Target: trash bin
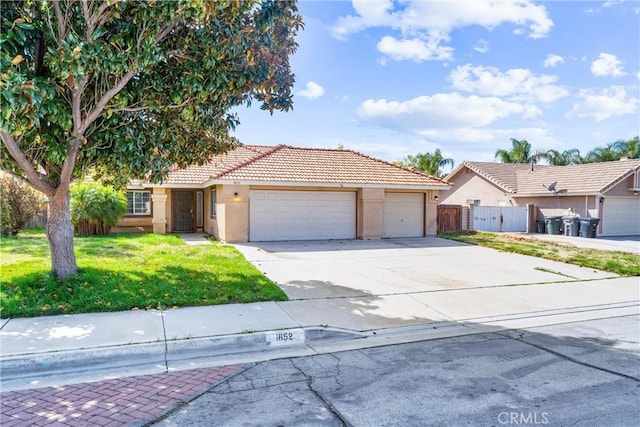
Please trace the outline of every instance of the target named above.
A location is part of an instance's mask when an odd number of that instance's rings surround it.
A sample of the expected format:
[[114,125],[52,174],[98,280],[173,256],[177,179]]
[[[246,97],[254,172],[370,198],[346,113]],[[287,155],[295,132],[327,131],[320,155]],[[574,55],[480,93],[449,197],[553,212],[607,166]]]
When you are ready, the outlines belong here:
[[564,236],[578,236],[579,234],[580,222],[580,218],[576,216],[563,216],[564,232]]
[[543,220],[538,219],[537,221],[536,219],[536,232],[539,233],[544,234],[545,232],[545,221]]
[[557,235],[561,234],[560,229],[561,231],[562,217],[560,216],[549,216],[545,217],[545,222],[547,233],[548,234],[553,235]]
[[596,238],[596,232],[599,221],[599,218],[580,218],[579,223],[580,221],[580,225],[579,236],[581,237],[592,238]]

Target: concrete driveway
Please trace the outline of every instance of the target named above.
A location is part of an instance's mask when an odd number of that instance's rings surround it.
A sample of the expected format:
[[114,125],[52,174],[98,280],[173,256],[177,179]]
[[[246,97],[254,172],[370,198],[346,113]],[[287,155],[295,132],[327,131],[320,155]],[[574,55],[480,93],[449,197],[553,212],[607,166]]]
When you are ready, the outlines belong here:
[[613,274],[533,257],[507,253],[481,247],[468,245],[434,237],[397,239],[252,243],[235,245],[244,255],[271,279],[278,283],[291,299],[305,299],[375,295],[391,295],[430,291],[477,288],[581,280],[605,279],[618,276]]
[[295,242],[277,242],[234,245],[256,266],[285,291],[290,300],[277,304],[301,326],[330,326],[358,331],[366,331],[399,328],[432,326],[439,329],[443,323],[460,324],[473,323],[511,328],[567,321],[566,313],[581,313],[582,318],[598,318],[637,309],[638,278],[620,278],[613,274],[527,256],[512,254],[437,238]]

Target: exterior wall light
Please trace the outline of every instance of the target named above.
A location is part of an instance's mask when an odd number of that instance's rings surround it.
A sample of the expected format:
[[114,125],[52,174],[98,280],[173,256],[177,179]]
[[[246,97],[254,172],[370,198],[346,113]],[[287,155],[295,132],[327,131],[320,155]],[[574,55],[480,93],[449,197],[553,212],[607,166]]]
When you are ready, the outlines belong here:
[[239,199],[239,194],[238,192],[234,192],[233,198],[234,196],[234,201],[238,201]]

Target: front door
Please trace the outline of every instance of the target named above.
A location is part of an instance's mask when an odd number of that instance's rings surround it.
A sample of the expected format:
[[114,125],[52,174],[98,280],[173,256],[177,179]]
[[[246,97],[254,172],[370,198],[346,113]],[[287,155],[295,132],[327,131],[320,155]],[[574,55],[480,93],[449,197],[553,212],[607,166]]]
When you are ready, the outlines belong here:
[[194,193],[191,191],[172,191],[172,205],[173,227],[174,232],[194,232]]

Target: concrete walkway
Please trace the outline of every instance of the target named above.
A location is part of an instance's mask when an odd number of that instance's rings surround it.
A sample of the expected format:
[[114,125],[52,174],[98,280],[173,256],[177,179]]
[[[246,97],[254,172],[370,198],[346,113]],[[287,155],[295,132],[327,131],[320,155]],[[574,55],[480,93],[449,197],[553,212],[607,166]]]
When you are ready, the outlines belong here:
[[[548,261],[433,239],[409,239],[393,241],[304,242],[237,246],[245,255],[289,294],[291,301],[182,308],[163,311],[147,310],[0,320],[0,365],[3,391],[100,380],[119,377],[235,364],[283,357],[298,356],[510,329],[637,314],[639,310],[640,282],[639,277],[623,277]],[[449,274],[435,274],[438,269],[449,270]]]

